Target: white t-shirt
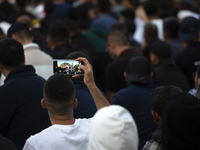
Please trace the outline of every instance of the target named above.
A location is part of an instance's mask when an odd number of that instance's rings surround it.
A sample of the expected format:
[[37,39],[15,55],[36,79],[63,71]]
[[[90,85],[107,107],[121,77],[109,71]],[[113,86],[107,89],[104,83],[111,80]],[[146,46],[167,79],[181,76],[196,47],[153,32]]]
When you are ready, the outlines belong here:
[[32,136],[28,139],[27,140],[24,146],[23,150],[87,150],[88,148],[88,132],[91,119],[76,119],[74,124],[72,125],[53,125],[48,128],[45,129],[39,133]]

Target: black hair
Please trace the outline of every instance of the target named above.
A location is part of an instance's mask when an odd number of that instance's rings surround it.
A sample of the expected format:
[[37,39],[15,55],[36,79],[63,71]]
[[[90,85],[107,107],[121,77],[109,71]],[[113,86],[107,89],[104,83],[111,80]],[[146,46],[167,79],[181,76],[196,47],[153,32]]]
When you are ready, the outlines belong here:
[[134,8],[136,8],[141,5],[141,4],[140,0],[129,0],[129,1]]
[[57,44],[55,43],[59,43],[68,42],[69,36],[69,30],[65,23],[61,21],[57,21],[57,22],[51,24],[48,30],[48,34],[51,40],[51,42],[55,44],[56,46]]
[[144,32],[146,36],[153,38],[157,38],[158,36],[158,30],[156,25],[152,23],[146,23],[144,27]]
[[54,12],[55,8],[55,6],[51,0],[47,0],[49,1],[46,1],[45,5],[45,9],[44,9],[47,15],[48,14],[52,14]]
[[143,4],[145,12],[146,12],[147,16],[158,15],[158,6],[156,2],[152,1],[148,1]]
[[167,17],[169,18],[164,19],[163,25],[163,29],[166,34],[170,39],[177,38],[179,37],[179,27],[180,27],[179,23],[177,19],[173,17]]
[[32,1],[30,0],[16,0],[16,3],[19,7],[24,8],[25,8],[26,5]]
[[67,20],[65,23],[68,28],[70,32],[74,32],[78,31],[79,28],[77,23],[75,21],[71,20]]
[[119,13],[127,19],[133,21],[135,17],[135,14],[133,10],[129,9],[125,9],[123,10]]
[[101,12],[105,13],[110,11],[111,5],[110,1],[108,0],[98,0],[98,7]]
[[46,82],[43,89],[43,94],[45,102],[46,105],[49,112],[53,115],[62,116],[67,115],[72,111],[73,107],[73,103],[75,99],[75,87],[73,83],[70,78],[66,75],[60,74],[56,74],[52,76],[46,81]]
[[151,97],[151,102],[152,110],[156,112],[161,118],[162,116],[163,110],[166,102],[173,96],[180,93],[183,93],[183,90],[181,88],[171,85],[165,85],[167,86],[162,86],[158,87],[152,92]]
[[126,44],[126,46],[130,44],[128,38],[127,37],[122,31],[118,30],[115,30],[111,31],[107,37],[107,42],[111,42],[115,44],[116,45],[121,46],[125,46]]
[[7,38],[0,40],[0,64],[2,64],[5,68],[9,69],[20,66],[24,64],[24,52],[22,44],[17,41],[13,39]]

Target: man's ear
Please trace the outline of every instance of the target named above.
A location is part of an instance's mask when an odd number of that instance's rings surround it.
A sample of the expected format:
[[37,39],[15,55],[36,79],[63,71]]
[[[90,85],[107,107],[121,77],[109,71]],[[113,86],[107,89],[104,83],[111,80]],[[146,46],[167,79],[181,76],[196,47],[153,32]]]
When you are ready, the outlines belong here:
[[127,75],[127,74],[128,73],[124,72],[125,81],[128,82]]
[[161,118],[155,111],[151,111],[152,115],[154,119],[154,123],[156,123],[158,125],[162,124],[161,123]]
[[41,103],[42,108],[46,109],[47,108],[46,105],[44,98],[43,100],[42,98]]
[[198,78],[197,80],[198,86],[200,83],[200,78]]
[[75,97],[75,99],[73,103],[73,108],[76,108],[78,105],[78,101]]

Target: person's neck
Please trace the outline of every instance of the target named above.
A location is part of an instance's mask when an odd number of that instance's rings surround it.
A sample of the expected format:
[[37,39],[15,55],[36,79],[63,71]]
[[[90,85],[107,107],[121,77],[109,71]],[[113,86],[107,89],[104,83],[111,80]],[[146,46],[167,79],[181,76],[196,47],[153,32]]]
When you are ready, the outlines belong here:
[[25,40],[27,41],[20,41],[20,42],[23,46],[29,44],[33,43],[33,41],[29,40]]
[[73,114],[69,115],[61,116],[51,116],[50,114],[50,118],[52,125],[56,124],[63,125],[73,125],[75,122],[75,117],[74,119]]
[[124,45],[126,46],[121,46],[117,48],[116,53],[116,58],[118,58],[123,52],[124,51],[130,48],[130,46],[128,45]]
[[151,15],[153,16],[148,16],[148,17],[150,21],[153,20],[158,19],[160,18],[156,15]]

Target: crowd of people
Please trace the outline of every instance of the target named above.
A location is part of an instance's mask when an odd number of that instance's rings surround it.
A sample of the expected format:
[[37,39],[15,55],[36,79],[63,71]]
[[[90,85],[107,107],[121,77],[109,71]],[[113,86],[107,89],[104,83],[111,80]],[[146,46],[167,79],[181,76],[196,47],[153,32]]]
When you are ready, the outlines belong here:
[[[200,103],[200,0],[195,0],[0,0],[0,133],[0,146],[2,150],[116,150],[195,150],[200,149],[199,117]],[[73,59],[84,62],[78,67],[84,71],[84,75],[77,74],[73,76],[59,73],[53,73],[53,59]]]

